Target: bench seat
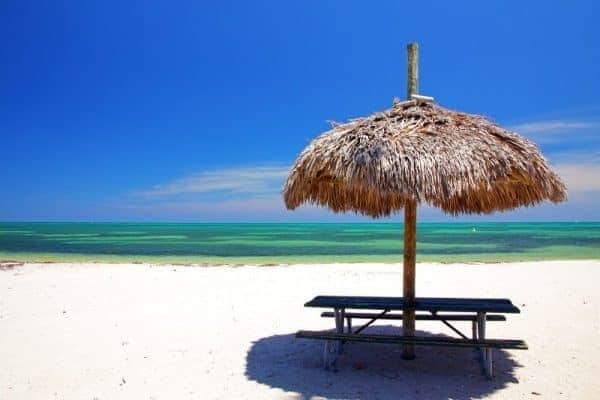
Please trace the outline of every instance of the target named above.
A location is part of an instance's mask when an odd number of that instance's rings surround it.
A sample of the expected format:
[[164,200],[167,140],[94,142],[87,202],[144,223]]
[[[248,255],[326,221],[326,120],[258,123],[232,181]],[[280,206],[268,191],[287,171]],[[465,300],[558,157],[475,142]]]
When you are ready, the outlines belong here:
[[405,344],[435,346],[462,347],[491,348],[498,348],[522,350],[528,349],[527,345],[523,340],[513,339],[484,339],[476,340],[445,337],[409,337],[388,335],[366,334],[354,334],[330,332],[301,330],[296,333],[296,338],[343,341],[350,341],[389,344]]
[[[416,320],[434,321],[438,321],[443,319],[449,321],[477,321],[477,315],[458,314],[438,314],[434,315],[428,314],[416,314]],[[382,315],[378,313],[352,312],[345,311],[344,318],[361,319],[370,319],[375,318],[383,320],[402,320],[402,313],[390,313]],[[486,314],[486,321],[506,321],[506,317],[504,315],[494,314]],[[321,313],[321,317],[330,318],[334,318],[336,313],[327,311]]]

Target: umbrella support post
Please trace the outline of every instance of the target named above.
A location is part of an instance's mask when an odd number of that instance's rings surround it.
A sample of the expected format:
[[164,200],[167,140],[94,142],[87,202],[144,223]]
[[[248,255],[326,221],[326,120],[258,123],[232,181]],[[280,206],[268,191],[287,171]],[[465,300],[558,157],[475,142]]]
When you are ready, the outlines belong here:
[[[404,206],[404,247],[403,251],[404,255],[403,262],[403,295],[405,302],[410,306],[415,301],[416,233],[417,200],[413,198],[407,200]],[[407,45],[407,100],[411,100],[413,95],[418,95],[418,90],[419,75],[418,66],[418,46],[415,42]],[[411,337],[415,336],[415,310],[410,308],[403,311],[403,332],[404,336]],[[402,359],[411,360],[415,359],[415,350],[414,345],[405,345],[403,349]]]
[[[416,200],[412,199],[405,204],[404,233],[403,288],[403,296],[408,308],[403,311],[403,335],[407,337],[415,337],[415,310],[410,308],[415,300],[416,255],[416,227],[417,205]],[[404,345],[401,359],[408,360],[413,360],[415,357],[415,352],[414,345]]]

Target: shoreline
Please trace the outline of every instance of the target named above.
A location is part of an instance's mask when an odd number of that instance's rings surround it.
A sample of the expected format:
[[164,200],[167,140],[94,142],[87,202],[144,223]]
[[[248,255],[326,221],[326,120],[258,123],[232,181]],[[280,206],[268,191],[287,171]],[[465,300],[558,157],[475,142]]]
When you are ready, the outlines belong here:
[[[229,263],[199,262],[160,262],[117,260],[113,261],[101,260],[84,260],[80,261],[72,260],[22,260],[0,259],[0,270],[4,269],[8,264],[9,268],[30,265],[111,265],[135,265],[165,267],[175,266],[176,267],[188,267],[211,268],[221,267],[226,268],[253,267],[262,267],[266,268],[279,267],[310,266],[320,266],[351,265],[355,266],[376,264],[387,265],[403,265],[402,260],[385,262],[361,261],[341,261],[319,262],[281,262],[283,263],[271,262],[260,263],[252,262]],[[451,261],[446,262],[438,261],[417,261],[417,265],[431,265],[450,266],[454,265],[475,266],[490,266],[508,264],[584,262],[598,263],[600,259],[596,259],[592,258],[588,259],[582,259],[558,259],[489,261],[465,261],[461,262]]]
[[[308,256],[290,257],[286,256],[278,257],[265,256],[253,257],[198,257],[176,256],[133,256],[111,255],[51,254],[44,254],[39,256],[23,255],[16,253],[0,252],[0,263],[28,263],[51,264],[70,263],[87,264],[144,264],[167,265],[196,266],[240,266],[247,265],[266,266],[289,265],[321,265],[344,264],[402,264],[402,254],[391,256]],[[417,257],[417,264],[431,263],[436,264],[498,264],[515,263],[569,261],[600,261],[600,257],[594,255],[583,254],[579,257],[535,257],[516,254],[512,257],[478,257],[468,258],[456,255],[425,257]]]

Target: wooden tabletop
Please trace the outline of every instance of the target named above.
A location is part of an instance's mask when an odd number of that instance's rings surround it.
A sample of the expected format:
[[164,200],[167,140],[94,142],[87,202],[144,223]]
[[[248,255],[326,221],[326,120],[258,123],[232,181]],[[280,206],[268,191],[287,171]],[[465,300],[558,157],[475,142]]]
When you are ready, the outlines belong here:
[[509,299],[487,298],[416,298],[414,304],[407,304],[402,297],[341,296],[318,296],[305,304],[305,307],[360,309],[385,310],[409,310],[422,311],[475,312],[514,313],[520,313],[520,311]]

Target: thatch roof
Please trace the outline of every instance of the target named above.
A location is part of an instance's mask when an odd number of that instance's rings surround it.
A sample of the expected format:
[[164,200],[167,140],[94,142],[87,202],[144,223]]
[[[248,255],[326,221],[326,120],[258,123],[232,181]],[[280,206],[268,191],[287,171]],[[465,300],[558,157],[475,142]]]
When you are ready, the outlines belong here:
[[468,213],[484,213],[533,205],[545,200],[560,202],[566,198],[565,185],[551,169],[535,144],[515,133],[503,129],[481,116],[451,111],[430,102],[412,100],[395,104],[392,108],[365,118],[358,118],[342,124],[334,124],[332,128],[312,141],[300,155],[291,170],[284,187],[284,199],[288,209],[293,209],[305,202],[326,206],[336,212],[353,211],[375,217],[388,215],[402,208],[410,197],[440,208],[449,214]]

